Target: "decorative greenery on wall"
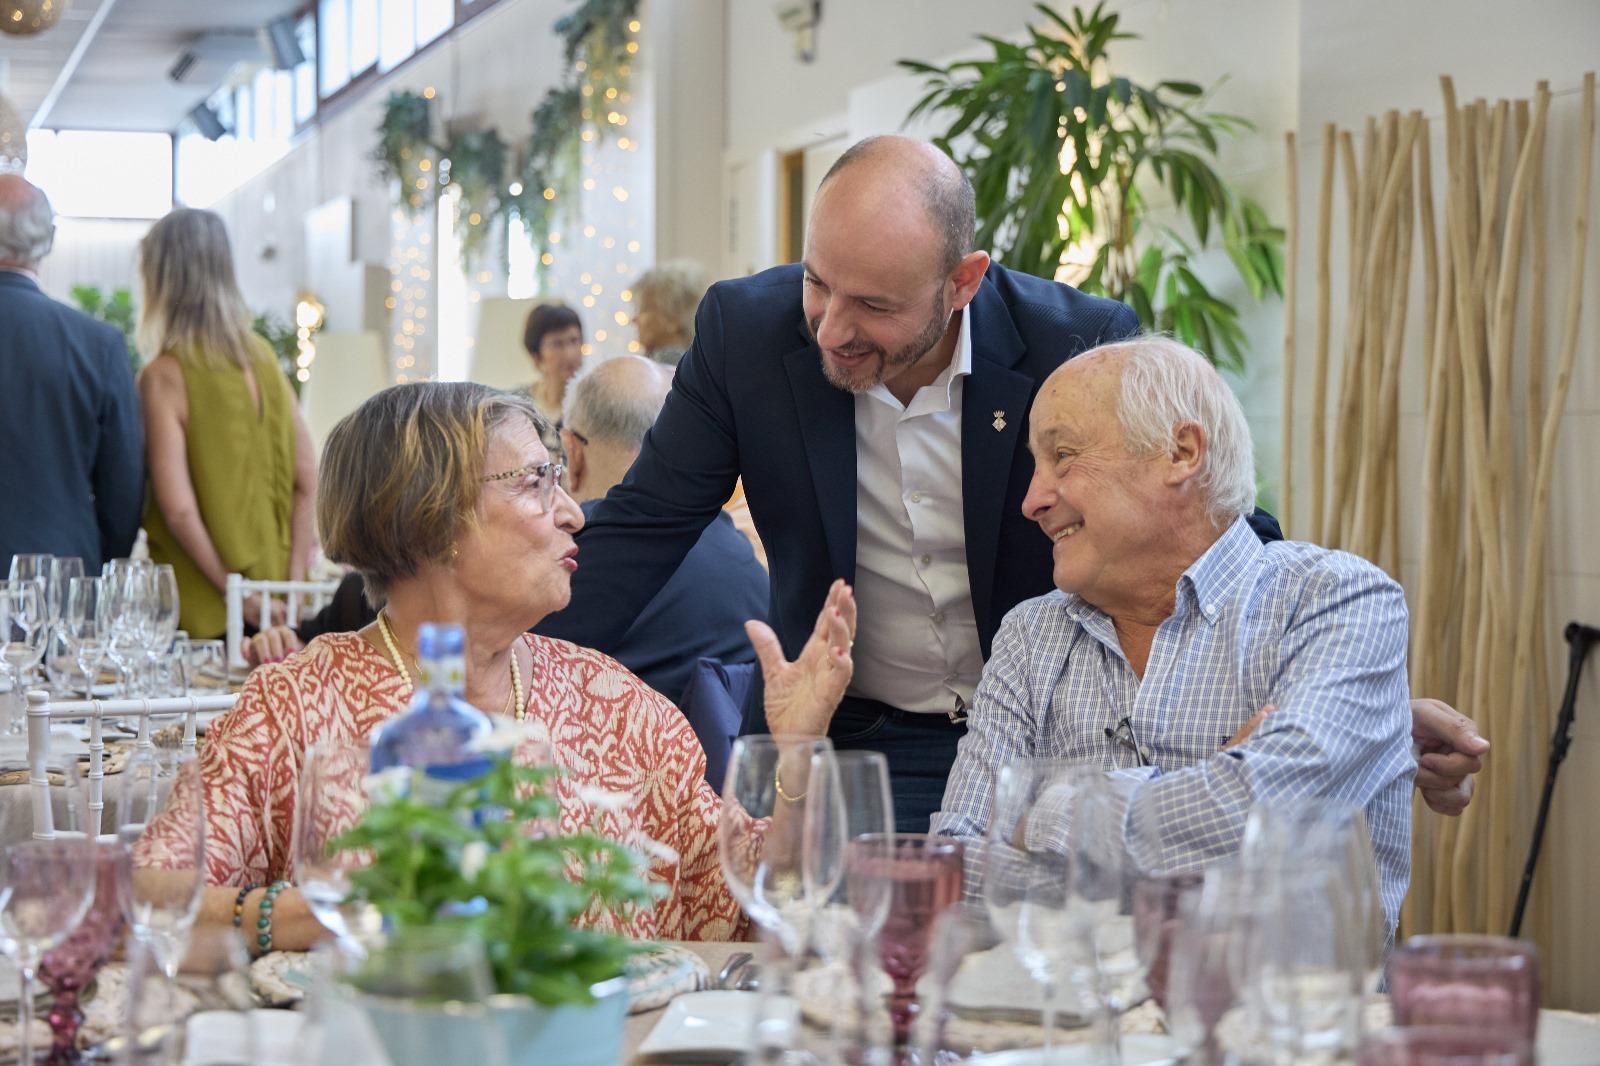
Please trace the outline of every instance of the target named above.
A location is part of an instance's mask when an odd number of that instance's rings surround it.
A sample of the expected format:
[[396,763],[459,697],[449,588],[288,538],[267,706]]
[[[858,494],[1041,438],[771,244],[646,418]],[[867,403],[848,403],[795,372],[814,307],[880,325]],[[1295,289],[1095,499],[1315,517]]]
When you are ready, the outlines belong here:
[[274,352],[278,362],[296,395],[300,395],[302,384],[296,372],[296,358],[299,353],[298,336],[295,326],[274,314],[262,313],[255,316],[251,328],[265,339]]
[[[926,93],[907,117],[949,113],[954,120],[936,142],[963,166],[977,191],[978,246],[989,249],[1008,267],[1070,281],[1085,290],[1129,303],[1147,328],[1171,332],[1224,366],[1243,367],[1244,339],[1236,308],[1210,291],[1194,271],[1194,261],[1216,237],[1254,299],[1283,292],[1282,230],[1272,225],[1261,207],[1221,178],[1214,165],[1220,140],[1251,127],[1247,120],[1208,109],[1203,88],[1185,81],[1162,81],[1149,88],[1114,74],[1108,56],[1110,43],[1137,37],[1118,30],[1119,16],[1100,3],[1089,11],[1074,7],[1069,18],[1039,3],[1046,25],[1026,27],[1028,40],[1021,44],[983,35],[993,55],[942,66],[902,59],[900,66],[926,76]],[[1164,195],[1187,224],[1187,231],[1161,220],[1151,201]]]
[[470,260],[479,253],[490,230],[514,210],[537,250],[543,249],[557,205],[569,210],[575,205],[583,143],[603,140],[611,129],[625,124],[626,118],[603,102],[626,99],[636,44],[638,0],[584,0],[554,24],[570,69],[562,82],[548,92],[531,114],[531,128],[510,186],[504,182],[510,150],[495,128],[452,124],[444,144],[432,140],[432,92],[393,91],[387,99],[373,155],[381,179],[398,183],[401,205],[414,216],[441,186],[455,185],[461,200],[457,229],[464,257]]

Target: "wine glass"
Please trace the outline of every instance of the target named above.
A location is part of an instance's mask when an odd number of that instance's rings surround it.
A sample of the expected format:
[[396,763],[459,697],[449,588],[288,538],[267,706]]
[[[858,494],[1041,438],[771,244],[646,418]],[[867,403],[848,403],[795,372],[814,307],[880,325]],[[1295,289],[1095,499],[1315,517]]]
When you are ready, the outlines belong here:
[[120,942],[125,924],[119,898],[120,886],[129,857],[127,847],[112,836],[97,840],[94,879],[95,888],[90,907],[75,929],[57,946],[44,955],[39,970],[40,981],[51,993],[51,1004],[46,1016],[53,1034],[50,1062],[76,1062],[78,1033],[85,1015],[78,1001]]
[[54,557],[50,554],[20,553],[12,556],[8,574],[8,580],[15,581],[24,580],[36,582],[40,586],[42,596],[50,579],[51,564]]
[[65,636],[67,646],[80,674],[85,678],[85,697],[90,699],[102,664],[105,660],[109,638],[110,603],[105,578],[70,578],[67,590],[61,627]]
[[82,558],[53,556],[50,563],[46,588],[48,618],[51,625],[56,625],[61,621],[65,605],[65,600],[71,579],[85,577],[85,566]]
[[1075,764],[1052,760],[1021,760],[1002,767],[997,775],[994,800],[983,854],[982,895],[996,929],[1043,991],[1041,1016],[1046,1060],[1054,1051],[1057,996],[1062,980],[1072,972],[1071,949],[1080,931],[1074,926],[1078,918],[1071,905],[1075,865],[1072,850],[1062,842],[1046,840],[1041,834],[1045,820],[1035,814],[1083,768]]
[[32,1063],[33,989],[42,957],[60,944],[81,923],[90,906],[95,890],[95,837],[84,830],[87,806],[76,771],[70,763],[44,766],[44,781],[33,780],[34,801],[47,803],[55,827],[51,835],[12,843],[0,853],[0,948],[15,960],[22,975],[19,1003],[20,1062]]
[[225,642],[221,640],[182,640],[179,645],[185,694],[192,697],[226,694],[228,687]]
[[141,616],[141,634],[146,660],[147,679],[144,690],[151,695],[161,696],[169,694],[160,690],[160,659],[170,650],[177,630],[179,615],[178,589],[174,569],[170,564],[161,564],[153,567],[148,576],[146,609]]
[[962,898],[965,847],[959,839],[921,834],[897,833],[882,837],[867,835],[852,842],[848,877],[852,896],[874,899],[881,894],[887,898],[886,914],[875,941],[881,963],[893,986],[888,1000],[897,1052],[905,1052],[920,1007],[916,987],[927,966],[930,935],[937,917]]
[[1211,1064],[1225,1061],[1219,1030],[1220,1022],[1237,1003],[1243,968],[1244,944],[1257,917],[1255,892],[1237,860],[1213,863],[1203,874],[1199,891],[1179,897],[1177,924],[1166,971],[1164,1009],[1168,1030],[1175,1039],[1182,1061]]
[[119,696],[126,698],[134,693],[134,665],[143,651],[152,596],[151,567],[147,562],[131,561],[123,565],[109,564],[105,578],[109,625],[106,651],[119,673]]
[[355,892],[349,875],[366,864],[369,858],[361,851],[336,847],[337,838],[355,825],[368,805],[368,788],[375,784],[370,778],[371,754],[367,740],[320,741],[307,749],[300,774],[294,825],[295,880],[317,920],[337,937],[346,951],[360,955],[359,943],[379,932],[383,919],[371,902]]
[[10,702],[13,709],[8,730],[13,735],[26,734],[24,675],[43,657],[47,632],[41,581],[30,579],[9,580],[0,584],[0,654],[11,674]]
[[[881,753],[858,750],[835,753],[815,770],[808,800],[805,847],[819,857],[815,888],[821,901],[814,925],[813,950],[825,967],[812,974],[829,1004],[827,1042],[830,1056],[837,1057],[848,1044],[851,1059],[868,1057],[868,1048],[876,1039],[868,982],[875,971],[873,943],[885,919],[891,902],[888,881],[848,876],[848,870],[873,857],[888,856],[894,823],[887,759]],[[802,1012],[808,1023],[816,1012]]]
[[118,839],[128,847],[132,858],[121,890],[122,906],[133,938],[147,946],[156,962],[173,978],[184,956],[206,884],[205,847],[206,830],[202,780],[198,761],[193,753],[167,749],[149,749],[135,753],[121,773],[116,818]]

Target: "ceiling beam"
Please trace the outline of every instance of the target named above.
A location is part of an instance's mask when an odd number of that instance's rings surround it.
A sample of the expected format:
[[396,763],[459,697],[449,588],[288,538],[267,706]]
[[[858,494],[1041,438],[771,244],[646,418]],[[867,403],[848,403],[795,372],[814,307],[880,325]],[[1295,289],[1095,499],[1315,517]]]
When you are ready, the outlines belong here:
[[89,20],[51,87],[35,111],[29,123],[29,129],[41,128],[44,121],[66,87],[115,4],[117,0],[100,0],[99,6]]

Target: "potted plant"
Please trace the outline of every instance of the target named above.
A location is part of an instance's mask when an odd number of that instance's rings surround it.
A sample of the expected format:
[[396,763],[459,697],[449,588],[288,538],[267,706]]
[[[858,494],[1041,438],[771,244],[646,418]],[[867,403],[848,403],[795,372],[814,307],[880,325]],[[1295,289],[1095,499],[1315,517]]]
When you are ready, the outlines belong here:
[[1252,127],[1248,120],[1209,109],[1201,85],[1170,79],[1146,87],[1114,73],[1109,54],[1112,43],[1136,36],[1119,30],[1119,16],[1100,3],[1088,10],[1074,6],[1069,17],[1038,3],[1045,24],[1026,27],[1027,39],[1018,43],[983,35],[992,55],[941,66],[905,59],[899,65],[925,78],[925,93],[907,116],[949,115],[949,126],[933,140],[965,169],[976,191],[977,246],[988,249],[1006,266],[1064,282],[1130,304],[1146,328],[1170,332],[1222,365],[1242,370],[1245,340],[1236,308],[1201,281],[1194,262],[1215,237],[1253,298],[1282,294],[1282,229],[1271,224],[1263,208],[1233,187],[1215,167],[1220,140]]
[[[457,785],[438,801],[405,787],[406,770],[384,771],[368,790],[373,800],[360,821],[337,840],[339,848],[361,850],[371,861],[350,876],[354,892],[373,904],[396,937],[423,930],[481,941],[497,995],[490,1000],[490,1016],[498,1026],[511,1064],[563,1063],[578,1066],[615,1064],[620,1057],[623,1019],[627,1009],[626,960],[645,945],[614,934],[574,926],[575,920],[595,907],[616,910],[649,905],[660,892],[647,878],[647,862],[636,852],[595,832],[557,833],[559,807],[549,785],[559,770],[518,766],[505,751],[494,753],[489,771],[478,779]],[[372,1018],[395,1063],[425,1060],[428,1051],[413,1039],[410,1046],[394,1047],[390,1039],[399,1032],[415,1032],[416,1012],[436,1009],[440,1031],[450,1029],[448,1004],[390,1001],[409,1024],[385,1026],[383,1017]],[[384,972],[358,966],[345,978],[373,1004],[386,993]]]

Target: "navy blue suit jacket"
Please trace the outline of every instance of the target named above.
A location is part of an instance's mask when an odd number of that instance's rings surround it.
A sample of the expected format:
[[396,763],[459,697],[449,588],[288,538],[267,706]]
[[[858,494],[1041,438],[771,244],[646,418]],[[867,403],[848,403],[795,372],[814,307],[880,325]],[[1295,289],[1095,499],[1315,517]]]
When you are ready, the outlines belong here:
[[[695,341],[680,364],[665,405],[628,476],[605,497],[577,538],[582,548],[571,608],[547,620],[542,630],[606,651],[666,580],[731,493],[739,477],[771,566],[771,621],[790,657],[804,645],[832,580],[854,578],[856,559],[856,462],[853,396],[829,384],[802,312],[802,268],[792,264],[712,286],[697,312]],[[971,305],[973,370],[962,391],[962,486],[966,548],[973,604],[984,656],[1005,613],[1018,602],[1050,589],[1049,540],[1020,511],[1033,468],[1027,445],[1027,412],[1041,381],[1067,358],[1093,345],[1136,332],[1134,312],[1120,304],[992,264]],[[1004,411],[1004,429],[994,430],[995,411]]]
[[145,486],[142,425],[125,343],[119,330],[50,299],[25,275],[0,269],[0,457],[0,567],[15,553],[28,552],[83,557],[88,574],[97,574],[104,560],[129,555],[139,528]]
[[[742,625],[748,619],[766,620],[768,613],[767,572],[756,558],[750,543],[725,512],[714,517],[674,574],[607,652],[672,702],[678,704],[698,660],[704,656],[728,663],[754,662],[755,654]],[[589,564],[585,547],[579,554],[579,575]],[[581,506],[587,517],[600,501],[589,501]]]

